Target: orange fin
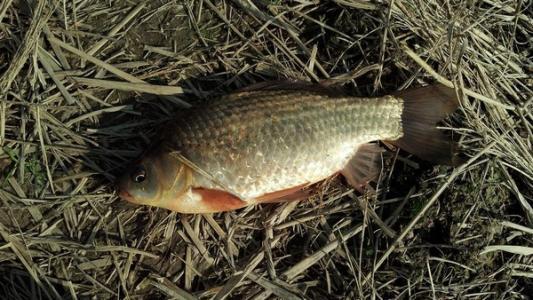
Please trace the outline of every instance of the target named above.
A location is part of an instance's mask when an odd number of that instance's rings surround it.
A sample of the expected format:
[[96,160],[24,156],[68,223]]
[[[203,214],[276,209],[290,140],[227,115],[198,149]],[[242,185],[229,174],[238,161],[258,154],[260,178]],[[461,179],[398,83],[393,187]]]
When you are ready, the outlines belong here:
[[458,99],[454,90],[443,85],[439,84],[419,88],[409,89],[397,93],[396,95],[404,100],[404,106],[402,114],[402,119],[403,137],[397,140],[390,142],[400,148],[430,162],[439,164],[450,165],[457,165],[459,160],[455,152],[456,146],[452,139],[448,137],[436,128],[438,122],[442,120],[449,114],[455,111],[459,104]]
[[247,202],[243,201],[238,197],[228,192],[220,190],[200,188],[193,188],[191,193],[201,196],[201,199],[199,205],[203,211],[201,212],[210,213],[228,211],[235,210],[247,206]]
[[256,198],[252,201],[255,203],[274,203],[295,201],[300,200],[304,200],[310,196],[310,190],[304,189],[309,185],[304,184],[298,186],[287,189],[269,193]]
[[355,189],[361,193],[367,185],[378,177],[382,168],[382,156],[383,150],[378,144],[373,143],[371,144],[364,144],[359,147],[356,153],[341,172],[349,184]]

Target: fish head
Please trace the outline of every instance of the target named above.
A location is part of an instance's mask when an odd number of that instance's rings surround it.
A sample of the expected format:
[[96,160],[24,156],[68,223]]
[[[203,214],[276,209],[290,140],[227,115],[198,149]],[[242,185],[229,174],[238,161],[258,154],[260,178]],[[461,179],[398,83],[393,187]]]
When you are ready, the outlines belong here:
[[119,177],[117,184],[119,195],[122,199],[134,204],[164,207],[168,207],[170,203],[178,201],[189,191],[192,185],[192,173],[191,169],[170,153],[159,151],[145,155],[131,165],[122,176]]

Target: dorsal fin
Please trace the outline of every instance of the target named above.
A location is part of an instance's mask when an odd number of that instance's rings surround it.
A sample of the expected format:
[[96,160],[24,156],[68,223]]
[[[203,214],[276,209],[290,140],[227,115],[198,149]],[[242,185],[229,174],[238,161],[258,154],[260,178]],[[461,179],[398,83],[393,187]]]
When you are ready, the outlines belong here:
[[263,82],[255,83],[239,89],[233,93],[249,92],[270,91],[286,90],[284,91],[307,91],[321,94],[329,96],[341,96],[345,95],[345,91],[339,87],[335,87],[323,85],[319,83],[314,83],[301,80],[291,79],[282,79],[278,80],[274,80]]

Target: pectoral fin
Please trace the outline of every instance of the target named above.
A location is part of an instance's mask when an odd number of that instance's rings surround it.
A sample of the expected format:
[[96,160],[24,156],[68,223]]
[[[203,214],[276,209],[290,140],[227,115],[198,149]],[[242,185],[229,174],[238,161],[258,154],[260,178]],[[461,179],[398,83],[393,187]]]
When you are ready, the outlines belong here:
[[193,197],[198,200],[195,204],[197,211],[192,213],[212,213],[228,211],[234,210],[245,207],[248,203],[242,200],[238,197],[228,192],[220,190],[213,189],[199,188],[193,188],[192,191]]

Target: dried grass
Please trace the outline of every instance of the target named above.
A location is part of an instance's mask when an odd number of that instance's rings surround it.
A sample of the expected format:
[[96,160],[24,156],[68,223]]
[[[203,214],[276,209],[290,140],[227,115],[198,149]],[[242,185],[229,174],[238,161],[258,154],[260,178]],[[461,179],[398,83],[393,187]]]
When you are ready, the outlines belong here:
[[[525,299],[533,293],[533,207],[533,97],[531,75],[531,1],[512,0],[451,1],[445,0],[253,2],[249,0],[160,1],[6,1],[0,2],[0,293],[8,299],[69,298],[142,298],[205,299],[426,298]],[[133,206],[118,200],[111,181],[157,136],[158,128],[175,111],[254,82],[287,77],[343,85],[354,95],[376,95],[436,81],[455,87],[462,100],[461,110],[442,126],[459,138],[469,163],[457,169],[433,167],[400,152],[390,159],[382,175],[380,196],[357,196],[337,179],[324,184],[322,193],[305,202],[251,207],[224,214],[185,216],[154,208]]]

